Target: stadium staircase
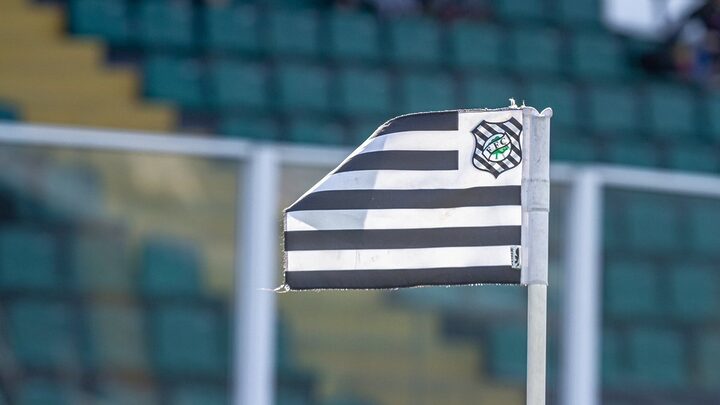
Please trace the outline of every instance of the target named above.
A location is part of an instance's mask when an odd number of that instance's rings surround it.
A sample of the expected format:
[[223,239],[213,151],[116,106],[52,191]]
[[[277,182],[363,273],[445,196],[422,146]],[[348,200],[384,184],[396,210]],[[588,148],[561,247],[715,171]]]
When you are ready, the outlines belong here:
[[144,101],[138,97],[138,78],[131,68],[123,67],[111,67],[104,64],[105,46],[102,41],[70,38],[64,35],[64,16],[61,8],[54,5],[43,5],[21,0],[5,0],[0,3],[0,39],[4,45],[0,48],[0,99],[5,100],[18,110],[16,114],[29,121],[69,125],[167,131],[175,125],[174,111],[166,106]]

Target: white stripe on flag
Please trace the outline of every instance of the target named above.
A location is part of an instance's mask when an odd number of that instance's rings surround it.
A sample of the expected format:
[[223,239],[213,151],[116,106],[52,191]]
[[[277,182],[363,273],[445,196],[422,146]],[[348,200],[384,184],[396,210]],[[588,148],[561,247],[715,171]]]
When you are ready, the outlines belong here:
[[457,247],[406,249],[333,250],[315,251],[293,251],[287,252],[287,271],[355,270],[412,269],[458,267],[497,266],[509,266],[511,262],[510,246],[492,246],[490,247]]
[[521,225],[521,206],[509,206],[471,207],[432,209],[385,209],[363,210],[334,210],[300,211],[288,212],[286,219],[286,231],[293,231],[364,229],[407,229],[456,227],[517,226]]
[[458,149],[462,144],[464,139],[458,131],[408,131],[389,134],[374,138],[363,145],[361,153],[386,150],[443,150]]

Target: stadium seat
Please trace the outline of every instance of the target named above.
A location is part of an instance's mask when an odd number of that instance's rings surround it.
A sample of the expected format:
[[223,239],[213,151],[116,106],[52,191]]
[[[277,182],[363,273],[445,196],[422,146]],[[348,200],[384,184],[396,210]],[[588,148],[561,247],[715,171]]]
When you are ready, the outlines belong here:
[[201,65],[197,61],[161,56],[153,56],[144,65],[144,79],[145,95],[151,99],[171,102],[185,108],[201,108],[205,106],[205,91],[203,83],[203,74]]
[[602,13],[600,0],[554,0],[557,7],[557,18],[560,23],[572,27],[581,27],[585,28],[599,25]]
[[349,132],[350,138],[350,143],[353,145],[359,145],[372,135],[374,131],[394,116],[396,114],[388,112],[386,115],[381,115],[369,116],[365,118],[356,119],[351,121]]
[[382,55],[380,48],[380,30],[377,18],[368,14],[341,12],[332,12],[327,19],[329,37],[326,41],[328,47],[327,53],[330,58],[343,61],[354,61],[377,62]]
[[329,97],[330,86],[328,72],[322,67],[284,64],[277,72],[277,83],[276,87],[278,91],[276,98],[279,108],[286,111],[294,113],[301,110],[322,111],[326,111],[330,108]]
[[22,118],[20,111],[17,106],[16,106],[11,103],[4,100],[0,100],[0,121],[16,121]]
[[617,331],[608,329],[605,329],[602,334],[601,365],[601,373],[602,383],[604,387],[615,387],[622,386],[625,382],[627,370],[623,362],[623,357],[621,345],[622,341]]
[[720,144],[720,95],[714,95],[704,99],[706,107],[706,117],[707,127],[704,132],[706,138],[716,144]]
[[267,19],[267,41],[266,48],[275,56],[282,60],[287,56],[291,56],[312,57],[317,55],[319,51],[319,27],[317,14],[310,10],[273,9],[268,12]]
[[544,79],[538,79],[529,84],[526,90],[527,100],[528,105],[532,105],[541,110],[546,107],[553,107],[553,113],[552,121],[554,126],[557,125],[569,128],[577,128],[579,121],[578,99],[575,86],[570,81],[560,81]]
[[638,328],[628,334],[628,358],[630,366],[630,371],[627,382],[640,386],[660,388],[664,389],[681,386],[688,380],[686,349],[682,336],[676,332],[671,330]]
[[679,321],[710,321],[715,318],[720,310],[720,275],[715,268],[699,265],[684,264],[675,266],[669,275],[668,285],[670,292],[669,302],[672,312]]
[[507,68],[528,75],[532,75],[540,73],[559,73],[561,66],[561,44],[559,32],[550,29],[534,28],[516,28],[511,31],[510,43],[509,45],[513,56],[508,61]]
[[720,203],[716,200],[711,200],[700,203],[693,203],[689,212],[689,221],[691,236],[690,241],[694,251],[707,255],[713,255],[717,254],[720,243],[720,232],[717,231],[720,229]]
[[195,296],[200,294],[202,288],[200,276],[200,258],[196,247],[187,241],[182,241],[165,238],[157,237],[145,241],[142,253],[142,264],[140,278],[141,289],[146,294],[153,296],[171,296],[176,295]]
[[381,70],[346,69],[339,74],[339,99],[337,105],[341,113],[355,117],[358,115],[379,114],[385,113],[391,109],[392,103],[391,81],[387,74]]
[[278,140],[280,136],[280,131],[276,122],[271,119],[255,116],[245,116],[241,117],[228,117],[223,119],[220,124],[219,133],[223,135],[253,139],[264,140]]
[[230,6],[225,6],[209,3],[203,8],[204,14],[205,33],[204,38],[206,47],[210,50],[216,52],[257,52],[261,49],[259,16],[257,10],[253,7],[248,5]]
[[93,370],[109,373],[126,371],[130,372],[144,370],[147,366],[147,350],[145,346],[145,334],[143,328],[143,320],[139,311],[136,307],[130,306],[97,303],[90,307],[86,316],[89,347],[84,350],[85,354],[90,357],[88,363]]
[[152,0],[138,2],[137,8],[137,25],[134,31],[138,42],[141,46],[159,49],[188,49],[194,44],[193,25],[193,9],[188,1],[166,1]]
[[551,160],[585,162],[596,161],[600,155],[599,149],[595,140],[577,136],[569,135],[558,136],[554,135],[551,138],[551,145],[550,150],[551,156]]
[[471,71],[476,71],[483,68],[496,69],[500,69],[502,59],[501,54],[503,47],[502,31],[500,27],[492,25],[480,25],[476,23],[464,22],[458,22],[451,25],[449,30],[450,50],[451,63],[454,67]]
[[532,0],[498,0],[493,3],[500,18],[510,23],[515,23],[518,21],[528,22],[529,21],[540,21],[547,18],[547,8],[545,7],[543,2]]
[[210,67],[209,77],[210,101],[217,108],[222,110],[233,109],[253,109],[260,110],[268,106],[268,76],[265,65],[222,61],[214,64]]
[[621,45],[611,34],[600,32],[578,32],[570,37],[570,57],[569,72],[578,78],[594,80],[600,78],[618,78],[624,76],[624,66],[628,64],[624,59]]
[[16,404],[21,405],[70,405],[72,402],[72,395],[70,395],[66,386],[61,385],[58,381],[54,381],[49,379],[32,378],[25,381],[20,385],[16,399]]
[[221,386],[201,385],[190,385],[188,386],[180,386],[173,391],[170,402],[171,405],[225,405],[229,403],[229,396],[227,392],[225,392],[225,387]]
[[229,349],[227,345],[226,329],[225,324],[227,320],[211,308],[197,305],[163,305],[153,308],[150,312],[151,344],[151,354],[160,372],[169,375],[223,376],[227,372],[226,367],[228,363]]
[[60,288],[62,284],[58,267],[59,253],[56,240],[50,233],[35,229],[15,227],[0,228],[0,289],[7,291],[10,290],[23,292],[55,290]]
[[698,123],[699,119],[696,102],[697,96],[685,86],[661,84],[650,86],[647,90],[647,100],[650,111],[649,124],[651,133],[655,137],[663,137],[678,142],[693,140],[701,137]]
[[716,173],[720,165],[720,160],[715,152],[708,150],[707,145],[701,143],[691,142],[681,142],[672,144],[667,147],[667,151],[669,160],[669,166],[674,169],[685,171],[702,171]]
[[130,34],[127,3],[123,0],[110,1],[98,0],[71,0],[69,3],[68,12],[71,32],[76,35],[82,35],[97,36],[114,45],[123,45],[127,43],[130,37]]
[[499,325],[493,326],[489,333],[489,360],[490,371],[495,378],[509,382],[521,382],[525,380],[526,376],[526,330],[523,324],[509,324],[507,325]]
[[390,61],[398,64],[415,66],[420,65],[439,65],[441,60],[442,42],[440,26],[434,20],[419,18],[403,18],[395,20],[390,20],[386,27],[388,31],[387,36],[389,57]]
[[606,160],[611,163],[634,166],[641,166],[656,167],[660,165],[661,159],[661,155],[656,143],[631,140],[626,140],[621,138],[608,140],[606,144]]
[[494,108],[505,107],[509,105],[509,98],[518,96],[518,90],[514,83],[510,78],[503,76],[469,76],[464,79],[461,87],[463,91],[463,104],[471,108]]
[[10,306],[8,316],[7,327],[13,353],[21,365],[28,367],[48,370],[55,369],[63,369],[70,370],[78,367],[77,348],[74,333],[73,318],[69,308],[63,304],[52,301],[23,299],[13,302]]
[[432,74],[410,73],[402,76],[400,80],[401,92],[401,104],[402,109],[401,113],[409,113],[423,111],[433,111],[457,108],[457,99],[455,95],[455,86],[454,82],[450,76],[441,74]]
[[297,142],[308,143],[331,144],[342,144],[346,143],[345,133],[342,127],[335,122],[323,120],[298,118],[291,121],[289,131],[289,140]]
[[671,200],[656,195],[644,194],[634,194],[628,202],[626,217],[627,234],[626,235],[627,247],[647,251],[667,253],[682,249],[681,240],[679,233],[680,219],[678,215],[679,207]]
[[720,381],[720,334],[716,333],[708,333],[700,336],[697,346],[696,362],[698,363],[699,378],[701,385],[704,389],[716,390],[718,381]]
[[103,399],[102,404],[111,404],[155,405],[162,401],[160,401],[154,390],[154,386],[146,383],[147,382],[133,383],[117,377],[113,378],[100,378],[98,384],[98,396]]
[[588,120],[592,129],[597,133],[601,135],[607,135],[612,134],[620,136],[624,139],[637,138],[640,119],[638,100],[632,87],[624,87],[608,85],[595,85],[589,91],[587,98],[589,113]]
[[73,286],[79,291],[86,294],[124,294],[129,292],[131,288],[131,268],[128,262],[129,253],[127,244],[121,231],[113,229],[105,231],[93,231],[79,232],[69,239],[69,263]]
[[46,201],[58,218],[77,220],[91,220],[99,218],[104,210],[104,193],[99,175],[92,167],[80,165],[58,165],[52,167],[42,179],[42,201]]
[[639,319],[643,317],[651,317],[658,314],[663,301],[660,296],[659,271],[646,262],[634,261],[610,261],[604,273],[604,305],[607,315],[615,319]]

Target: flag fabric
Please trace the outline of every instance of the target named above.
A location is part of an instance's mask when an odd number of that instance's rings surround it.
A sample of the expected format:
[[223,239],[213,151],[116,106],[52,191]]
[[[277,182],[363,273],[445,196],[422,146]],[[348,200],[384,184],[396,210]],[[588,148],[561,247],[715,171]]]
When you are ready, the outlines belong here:
[[427,285],[448,285],[493,283],[520,284],[521,206],[521,188],[523,157],[523,110],[516,107],[496,110],[461,110],[412,114],[394,118],[381,126],[341,164],[284,211],[285,286],[292,290],[311,289],[353,289],[392,288]]

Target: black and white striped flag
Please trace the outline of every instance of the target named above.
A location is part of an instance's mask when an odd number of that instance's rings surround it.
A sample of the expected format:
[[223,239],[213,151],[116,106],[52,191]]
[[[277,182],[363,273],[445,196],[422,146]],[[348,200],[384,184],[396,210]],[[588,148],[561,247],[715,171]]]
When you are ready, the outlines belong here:
[[509,108],[497,110],[465,110],[409,114],[388,121],[336,168],[285,211],[285,283],[291,289],[370,288],[392,288],[425,285],[447,285],[493,283],[520,283],[521,207],[521,187],[523,167],[523,109]]

